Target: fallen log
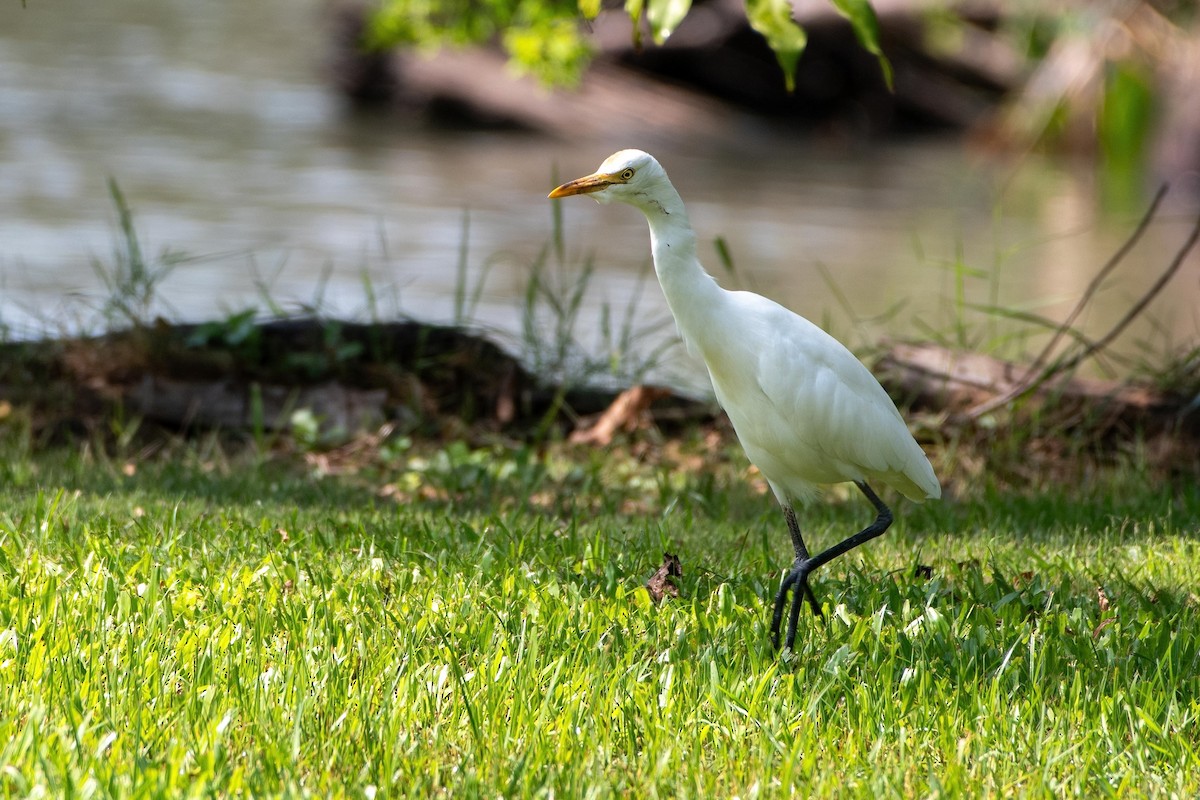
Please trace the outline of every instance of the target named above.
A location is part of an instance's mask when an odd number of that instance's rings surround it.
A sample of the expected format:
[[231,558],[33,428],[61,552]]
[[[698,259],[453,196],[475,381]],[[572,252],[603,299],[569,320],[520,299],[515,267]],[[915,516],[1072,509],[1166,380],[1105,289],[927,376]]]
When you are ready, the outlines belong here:
[[592,442],[611,438],[618,428],[652,424],[674,430],[712,416],[710,405],[660,388],[636,387],[612,410],[617,391],[609,386],[558,386],[529,372],[516,356],[482,335],[461,329],[410,322],[364,324],[307,318],[262,321],[237,344],[225,340],[223,325],[167,324],[59,341],[0,343],[0,403],[6,417],[16,408],[30,408],[37,430],[99,425],[116,407],[183,432],[207,429],[276,431],[290,428],[293,412],[306,410],[319,421],[323,437],[351,436],[389,423],[399,430],[432,434],[470,430],[521,436],[550,422],[566,432],[582,419],[599,421],[590,434]]
[[[976,353],[962,352],[934,344],[895,343],[891,345],[875,365],[875,372],[883,384],[916,407],[946,414],[953,423],[970,421],[969,411],[998,398],[1014,394],[1026,381],[1031,366]],[[993,410],[1000,413],[1036,408],[1046,414],[1054,413],[1062,419],[1078,419],[1085,415],[1095,431],[1104,432],[1116,426],[1149,432],[1185,430],[1200,434],[1200,416],[1188,397],[1138,382],[1108,380],[1060,374],[1046,380],[1019,399]]]
[[332,382],[311,386],[296,386],[248,383],[227,379],[212,381],[179,380],[146,374],[139,383],[126,392],[125,399],[133,411],[149,419],[183,428],[201,427],[234,430],[251,430],[257,428],[270,431],[291,429],[293,411],[307,410],[320,420],[323,428],[343,438],[357,432],[378,428],[387,418],[387,391],[383,389],[359,389]]
[[530,76],[515,76],[505,55],[495,50],[478,48],[463,50],[443,50],[434,55],[396,54],[397,70],[406,99],[419,105],[454,109],[476,122],[495,127],[512,127],[537,131],[564,139],[599,138],[633,141],[677,136],[685,130],[688,136],[716,142],[729,140],[729,131],[743,128],[738,113],[724,104],[687,89],[647,80],[609,63],[594,63],[575,90],[549,90]]

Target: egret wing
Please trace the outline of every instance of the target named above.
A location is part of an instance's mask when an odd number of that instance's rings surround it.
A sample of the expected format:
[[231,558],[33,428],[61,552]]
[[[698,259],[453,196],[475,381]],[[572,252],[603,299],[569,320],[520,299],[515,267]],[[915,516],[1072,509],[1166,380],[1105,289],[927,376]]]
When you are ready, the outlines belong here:
[[[757,384],[778,413],[777,432],[793,453],[784,457],[801,476],[816,482],[880,479],[912,499],[940,496],[940,487],[924,453],[916,443],[890,397],[866,367],[847,348],[816,325],[768,300],[773,307],[759,318],[770,324],[774,333],[760,338],[764,345],[757,358]],[[782,431],[785,422],[790,430]]]

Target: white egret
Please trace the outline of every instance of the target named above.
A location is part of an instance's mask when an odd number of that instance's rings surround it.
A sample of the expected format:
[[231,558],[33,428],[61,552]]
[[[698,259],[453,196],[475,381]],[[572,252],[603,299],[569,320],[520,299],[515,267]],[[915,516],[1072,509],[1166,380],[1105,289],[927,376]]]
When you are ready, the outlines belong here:
[[[750,461],[762,472],[783,510],[796,555],[775,599],[771,631],[774,645],[778,647],[782,614],[789,589],[792,597],[785,645],[793,649],[802,596],[807,598],[814,615],[822,612],[807,581],[812,570],[885,532],[893,521],[892,513],[867,483],[880,480],[915,501],[941,497],[941,487],[928,460],[886,392],[870,372],[848,349],[816,325],[769,299],[750,292],[723,290],[697,259],[695,240],[682,200],[657,160],[640,150],[623,150],[607,158],[595,173],[561,185],[549,194],[550,199],[586,194],[603,203],[625,202],[641,210],[648,220],[655,272],[687,350],[704,361],[719,403],[724,408]],[[812,500],[820,485],[853,481],[876,509],[876,519],[860,532],[816,554],[809,554],[797,522],[795,506]]]

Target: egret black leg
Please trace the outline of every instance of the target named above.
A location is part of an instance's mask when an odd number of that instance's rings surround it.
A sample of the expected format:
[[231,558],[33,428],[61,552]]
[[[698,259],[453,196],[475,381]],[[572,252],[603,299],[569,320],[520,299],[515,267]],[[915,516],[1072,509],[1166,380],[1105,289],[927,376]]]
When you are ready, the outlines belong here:
[[[821,610],[810,587],[806,582],[801,586],[796,586],[796,575],[795,566],[809,559],[809,554],[800,530],[793,507],[789,505],[784,508],[785,516],[793,542],[795,557],[793,568],[784,579],[775,601],[771,629],[773,646],[778,649],[782,614],[788,590],[795,587],[793,595],[793,606],[797,611],[790,616],[794,618],[798,617],[798,610],[801,597],[806,597],[815,616],[821,617]],[[789,634],[789,641],[794,641],[794,623]]]
[[774,645],[778,648],[778,636],[783,597],[789,587],[793,588],[793,602],[790,610],[785,648],[793,649],[800,606],[799,596],[802,591],[808,596],[815,613],[821,615],[807,583],[808,576],[812,571],[854,548],[883,534],[892,525],[893,517],[891,511],[864,481],[855,481],[858,487],[877,510],[876,520],[858,533],[814,556],[801,558],[802,543],[799,539],[798,527],[793,529],[793,542],[799,542],[796,562],[784,580],[782,589],[777,597],[772,629]]
[[[810,557],[803,539],[793,507],[790,504],[785,512],[785,516],[793,542],[794,550],[796,558],[805,560]],[[811,609],[816,616],[821,617],[821,610],[810,587],[805,583],[804,594],[809,601]]]

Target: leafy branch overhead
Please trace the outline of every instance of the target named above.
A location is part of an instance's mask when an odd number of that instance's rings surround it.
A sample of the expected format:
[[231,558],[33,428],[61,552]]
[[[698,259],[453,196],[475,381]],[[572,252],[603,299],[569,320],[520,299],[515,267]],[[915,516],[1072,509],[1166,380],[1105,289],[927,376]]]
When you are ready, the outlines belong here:
[[[512,64],[520,73],[531,74],[548,85],[577,85],[593,54],[585,23],[599,16],[602,0],[497,0],[483,4],[469,0],[382,0],[372,19],[370,43],[382,47],[401,44],[429,50],[501,41]],[[789,92],[793,87],[796,67],[806,43],[806,33],[793,19],[791,0],[744,0],[749,26],[762,35],[778,60]],[[655,45],[664,44],[691,11],[692,0],[625,0],[624,9],[633,24],[633,41],[640,47],[646,30]],[[877,56],[887,84],[891,84],[891,68],[880,48],[878,21],[869,0],[829,0],[832,6],[850,22],[862,47]]]

